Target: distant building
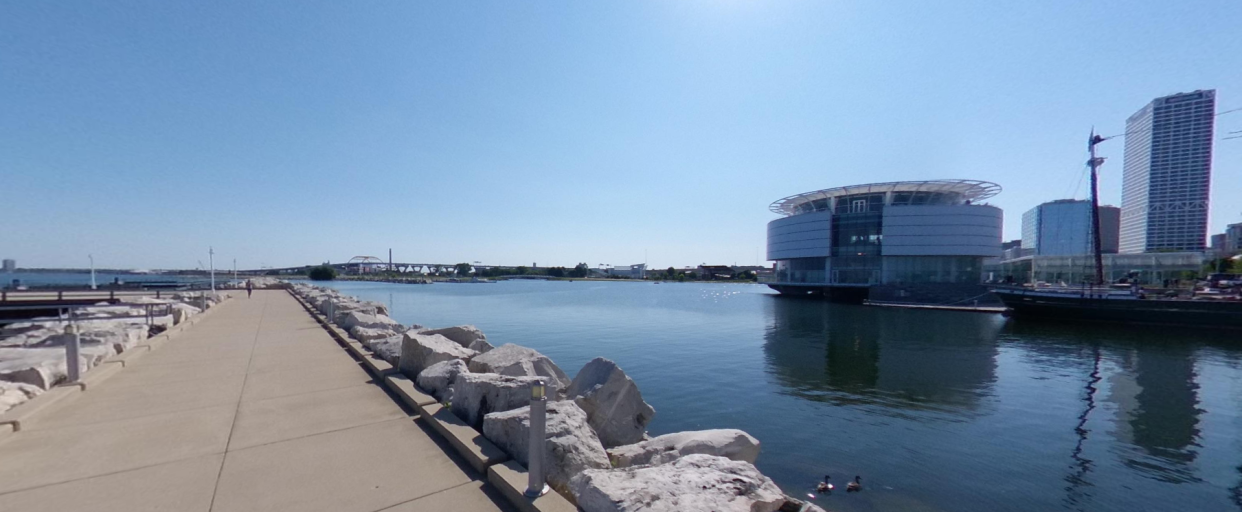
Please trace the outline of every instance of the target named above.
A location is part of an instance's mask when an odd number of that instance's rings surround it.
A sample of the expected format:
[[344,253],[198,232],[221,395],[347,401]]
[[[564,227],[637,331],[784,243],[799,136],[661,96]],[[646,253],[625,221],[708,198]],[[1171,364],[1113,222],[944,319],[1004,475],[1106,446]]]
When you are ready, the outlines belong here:
[[636,265],[618,266],[614,266],[606,271],[608,275],[637,279],[645,279],[645,264],[634,264]]
[[16,261],[13,259],[4,259],[2,263],[2,271],[8,273],[16,271]]
[[[1079,255],[1094,253],[1092,228],[1091,205],[1090,201],[1064,199],[1041,204],[1024,213],[1022,219],[1022,237],[1021,245],[1024,250],[1019,256],[1034,255]],[[1118,253],[1121,209],[1111,206],[1100,206],[1101,253]]]
[[1138,253],[1172,251],[1203,251],[1206,245],[1212,146],[1215,112],[1215,90],[1202,90],[1157,98],[1127,119],[1124,155],[1120,253]]
[[1001,260],[1005,260],[1014,259],[1029,254],[1030,251],[1024,248],[1021,239],[1019,239],[1002,243],[1002,253],[1000,257]]
[[725,265],[700,265],[696,271],[700,279],[731,279],[736,272],[733,267]]
[[1227,236],[1224,232],[1220,234],[1215,234],[1210,236],[1210,252],[1217,257],[1228,254],[1227,243]]
[[1230,252],[1242,251],[1242,223],[1229,224],[1224,235],[1225,240],[1224,243],[1225,249]]

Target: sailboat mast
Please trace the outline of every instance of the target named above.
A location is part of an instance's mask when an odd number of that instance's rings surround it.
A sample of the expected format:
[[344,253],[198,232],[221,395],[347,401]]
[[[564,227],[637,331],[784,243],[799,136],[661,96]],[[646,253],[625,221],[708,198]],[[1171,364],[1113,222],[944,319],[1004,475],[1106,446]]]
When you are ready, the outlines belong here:
[[1090,169],[1092,237],[1092,248],[1094,259],[1094,285],[1104,285],[1102,257],[1101,236],[1098,193],[1098,167],[1103,163],[1104,158],[1096,157],[1095,146],[1106,139],[1098,135],[1092,130],[1089,140],[1089,148],[1090,158],[1088,162]]

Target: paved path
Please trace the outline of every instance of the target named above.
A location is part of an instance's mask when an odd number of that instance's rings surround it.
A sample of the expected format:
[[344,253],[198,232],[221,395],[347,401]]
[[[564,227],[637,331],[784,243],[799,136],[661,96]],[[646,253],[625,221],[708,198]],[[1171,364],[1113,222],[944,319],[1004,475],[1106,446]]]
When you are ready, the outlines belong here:
[[231,511],[254,510],[395,511],[510,511],[503,497],[408,412],[402,409],[285,291],[256,291],[251,300],[240,294],[199,323],[90,390],[58,404],[0,444],[0,510]]

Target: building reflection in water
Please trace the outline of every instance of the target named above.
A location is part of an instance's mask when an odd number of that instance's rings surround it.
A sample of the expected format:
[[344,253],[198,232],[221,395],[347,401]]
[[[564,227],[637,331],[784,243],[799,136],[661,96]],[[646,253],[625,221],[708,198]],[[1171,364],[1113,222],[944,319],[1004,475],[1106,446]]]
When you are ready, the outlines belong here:
[[880,407],[880,412],[895,413],[911,409],[937,409],[953,413],[969,412],[978,407],[981,397],[988,395],[995,380],[998,333],[1005,321],[994,315],[914,310],[899,310],[837,304],[820,301],[781,297],[770,301],[772,323],[765,334],[764,350],[770,373],[793,395],[813,400],[839,404],[862,404]]
[[1124,465],[1146,476],[1170,483],[1198,481],[1193,466],[1199,447],[1201,410],[1196,379],[1196,352],[1201,345],[1224,341],[1217,333],[1189,333],[1155,328],[1091,325],[1063,325],[1016,322],[1007,327],[1005,334],[1023,339],[1023,349],[1065,356],[1066,349],[1090,345],[1098,347],[1107,363],[1105,380],[1107,391],[1102,398],[1111,405],[1111,442],[1120,446],[1115,451]]

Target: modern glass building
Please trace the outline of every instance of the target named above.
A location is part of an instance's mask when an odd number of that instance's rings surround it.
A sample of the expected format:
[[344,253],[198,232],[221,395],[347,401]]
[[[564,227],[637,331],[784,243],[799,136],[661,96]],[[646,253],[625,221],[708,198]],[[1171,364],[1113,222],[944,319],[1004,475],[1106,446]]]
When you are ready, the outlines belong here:
[[999,193],[1000,187],[994,183],[969,180],[934,180],[857,185],[820,190],[787,197],[772,203],[770,210],[783,216],[768,223],[767,259],[776,263],[776,272],[769,285],[781,292],[804,293],[806,287],[865,287],[882,284],[905,283],[977,284],[981,282],[983,258],[1000,256],[1003,214],[1000,208],[978,203]]
[[1163,251],[1202,251],[1206,247],[1212,144],[1215,114],[1215,90],[1203,90],[1157,98],[1134,114],[1127,121],[1124,157],[1120,249],[1121,253],[1139,253]]
[[[1080,255],[1093,253],[1093,236],[1090,201],[1066,199],[1044,203],[1024,213],[1022,219],[1022,248],[1031,250],[1030,255]],[[1101,253],[1118,253],[1120,209],[1112,206],[1100,206],[1101,241]]]

